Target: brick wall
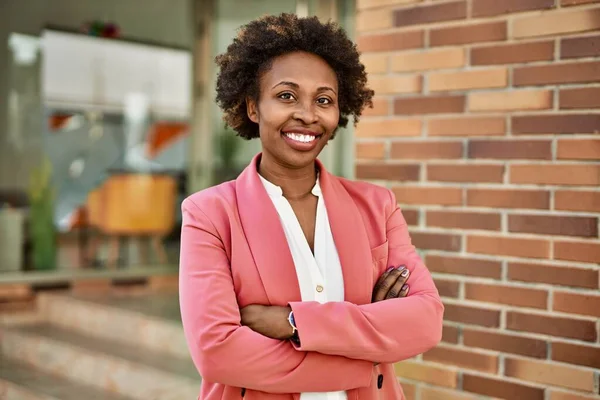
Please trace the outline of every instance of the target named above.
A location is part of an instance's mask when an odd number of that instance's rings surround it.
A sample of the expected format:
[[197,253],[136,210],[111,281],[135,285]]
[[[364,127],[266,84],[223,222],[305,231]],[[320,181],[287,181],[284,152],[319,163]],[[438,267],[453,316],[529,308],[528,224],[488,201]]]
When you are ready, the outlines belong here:
[[600,0],[357,0],[357,40],[376,95],[374,109],[368,111],[356,130],[356,178],[371,180],[393,188],[410,227],[415,245],[421,249],[446,304],[443,343],[423,356],[398,364],[397,371],[410,399],[473,399],[480,395],[518,400],[572,400],[599,399],[600,347],[599,241],[600,189]]

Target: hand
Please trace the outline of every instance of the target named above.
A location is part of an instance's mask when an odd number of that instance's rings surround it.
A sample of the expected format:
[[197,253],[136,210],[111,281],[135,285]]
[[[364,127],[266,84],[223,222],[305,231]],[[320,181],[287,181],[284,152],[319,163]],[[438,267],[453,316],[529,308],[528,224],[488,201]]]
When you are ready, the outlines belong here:
[[240,309],[241,319],[241,324],[264,336],[274,339],[282,340],[286,340],[291,338],[293,334],[293,330],[288,321],[288,316],[291,311],[290,307],[269,306],[257,305],[250,305]]
[[406,297],[409,291],[409,287],[406,283],[410,275],[410,271],[404,266],[392,267],[385,271],[378,280],[373,290],[372,301],[374,303],[380,301],[389,299]]

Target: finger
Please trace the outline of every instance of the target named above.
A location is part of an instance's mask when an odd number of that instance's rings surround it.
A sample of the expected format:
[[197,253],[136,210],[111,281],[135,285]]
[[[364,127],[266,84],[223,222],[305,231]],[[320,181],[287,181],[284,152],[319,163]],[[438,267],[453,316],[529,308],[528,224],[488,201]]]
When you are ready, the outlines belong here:
[[398,297],[407,280],[409,276],[410,272],[406,267],[402,267],[399,271],[400,272],[398,277],[385,295],[384,299],[389,299]]
[[379,278],[374,287],[372,296],[372,300],[374,303],[375,295],[380,289],[382,285],[391,272],[396,268],[394,267],[389,267]]
[[401,274],[402,270],[395,268],[383,279],[378,289],[375,293],[374,298],[374,302],[380,301],[384,300],[391,287],[393,286]]
[[396,298],[401,294],[402,289],[405,285],[406,280],[408,276],[407,272],[408,270],[404,268],[404,269],[400,270],[400,274],[394,284],[393,284],[385,295],[385,300],[389,299]]
[[410,290],[410,288],[408,284],[404,284],[401,290],[399,296],[398,294],[398,298],[402,298],[407,296]]

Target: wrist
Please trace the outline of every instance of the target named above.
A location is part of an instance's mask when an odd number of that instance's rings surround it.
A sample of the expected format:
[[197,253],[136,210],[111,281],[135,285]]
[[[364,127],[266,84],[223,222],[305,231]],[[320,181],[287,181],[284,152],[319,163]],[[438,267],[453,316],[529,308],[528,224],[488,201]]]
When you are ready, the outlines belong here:
[[294,344],[298,345],[300,344],[299,339],[298,331],[295,320],[293,311],[290,311],[288,315],[288,322],[291,328],[291,333],[288,339],[292,341]]

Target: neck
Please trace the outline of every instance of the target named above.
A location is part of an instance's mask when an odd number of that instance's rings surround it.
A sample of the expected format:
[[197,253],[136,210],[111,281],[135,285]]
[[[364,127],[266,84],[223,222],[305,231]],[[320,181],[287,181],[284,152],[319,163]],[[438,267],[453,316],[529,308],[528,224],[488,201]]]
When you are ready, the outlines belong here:
[[284,197],[292,200],[297,199],[301,199],[309,195],[316,182],[316,163],[314,162],[302,167],[296,168],[291,168],[268,157],[263,154],[259,163],[258,170],[259,174],[272,183],[282,188]]

